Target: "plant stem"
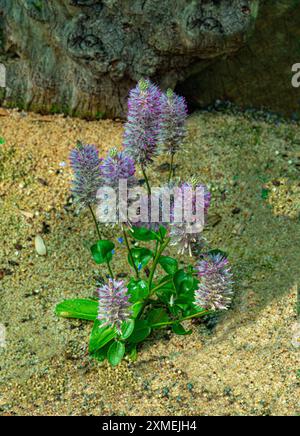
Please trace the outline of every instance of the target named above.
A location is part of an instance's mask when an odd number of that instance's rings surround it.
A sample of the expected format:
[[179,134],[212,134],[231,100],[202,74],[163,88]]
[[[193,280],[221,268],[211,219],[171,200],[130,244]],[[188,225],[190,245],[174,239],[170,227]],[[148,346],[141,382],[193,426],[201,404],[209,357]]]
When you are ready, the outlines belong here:
[[148,178],[144,167],[142,163],[141,165],[141,169],[146,183],[148,194],[149,195],[151,195],[151,190]]
[[128,237],[126,231],[124,227],[124,225],[121,225],[122,229],[126,246],[128,251],[129,256],[134,269],[137,277],[139,280],[139,272],[134,262],[134,261],[129,244]]
[[159,250],[156,251],[156,254],[153,263],[149,278],[148,287],[149,287],[149,291],[151,290],[151,286],[152,284],[153,278],[158,262],[159,259],[165,248],[166,248],[170,241],[170,238],[167,238],[161,245]]
[[114,276],[111,268],[110,263],[111,262],[107,261],[107,265],[111,278],[114,279]]
[[168,180],[169,183],[172,179],[173,175],[173,171],[174,157],[174,153],[171,153],[170,168]]
[[178,320],[166,322],[154,324],[151,326],[152,328],[157,327],[165,326],[169,325],[173,325],[190,319],[197,318],[210,314],[213,311],[205,310],[195,314],[182,318]]
[[152,294],[156,291],[162,287],[166,286],[164,285],[173,281],[172,280],[171,278],[170,280],[166,281],[162,283],[161,283],[155,287],[151,290],[151,294]]
[[97,220],[91,205],[89,204],[88,206],[93,218],[95,224],[99,239],[100,239],[101,241],[102,237],[97,221]]

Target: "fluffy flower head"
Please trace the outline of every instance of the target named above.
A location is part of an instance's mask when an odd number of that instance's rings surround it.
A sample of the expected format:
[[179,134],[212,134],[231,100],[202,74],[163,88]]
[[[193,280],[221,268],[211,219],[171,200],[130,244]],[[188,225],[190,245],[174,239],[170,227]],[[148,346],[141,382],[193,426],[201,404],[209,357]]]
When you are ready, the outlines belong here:
[[96,202],[96,194],[98,189],[101,184],[101,173],[100,166],[101,160],[100,160],[97,148],[93,145],[84,144],[80,142],[78,142],[76,147],[71,152],[69,157],[74,176],[72,183],[71,191],[77,201],[83,206],[87,206]]
[[129,298],[131,297],[127,294],[128,289],[124,286],[124,281],[120,281],[109,279],[108,283],[103,285],[97,289],[99,297],[98,320],[103,322],[101,326],[107,326],[116,327],[117,331],[120,332],[122,323],[130,318],[131,314]]
[[125,125],[124,140],[123,144],[125,148],[126,153],[130,156],[137,162],[145,166],[151,162],[156,152],[159,131],[160,115],[160,99],[161,93],[158,87],[149,81],[142,79],[134,89],[130,93],[128,101],[128,113],[127,122]]
[[125,179],[129,182],[133,182],[133,177],[135,173],[135,165],[133,159],[125,154],[124,152],[118,152],[114,149],[109,152],[109,153],[102,163],[101,168],[102,175],[104,180],[104,183],[110,186],[117,187],[120,179]]
[[161,95],[161,117],[159,133],[159,144],[162,150],[172,154],[176,153],[182,144],[186,136],[187,131],[186,127],[187,111],[187,106],[184,97],[178,96],[170,89],[166,93]]
[[[211,196],[206,186],[201,184],[196,178],[192,178],[189,182],[184,182],[179,185],[183,194],[184,201],[183,206],[183,222],[181,223],[175,222],[171,223],[170,229],[171,245],[177,246],[179,255],[188,252],[191,257],[192,255],[192,247],[196,244],[198,245],[203,243],[202,231],[204,224],[204,219],[210,205]],[[184,210],[184,203],[191,205],[191,211],[194,215],[199,208],[200,214],[203,210],[203,220],[193,222],[186,219],[186,210]],[[203,193],[199,200],[195,193],[196,187],[202,189]],[[196,204],[198,200],[200,203]]]
[[220,254],[214,255],[206,255],[198,262],[197,267],[198,275],[200,282],[198,289],[195,292],[195,305],[209,310],[223,310],[228,308],[231,302],[233,293],[232,286],[233,283],[232,278],[232,274],[226,258]]

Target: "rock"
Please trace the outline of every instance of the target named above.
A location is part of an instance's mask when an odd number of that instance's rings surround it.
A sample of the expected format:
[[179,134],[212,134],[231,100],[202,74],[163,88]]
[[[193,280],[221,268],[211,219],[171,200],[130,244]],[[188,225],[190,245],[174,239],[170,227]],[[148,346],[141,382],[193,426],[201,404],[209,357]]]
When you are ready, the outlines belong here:
[[239,223],[234,226],[233,231],[232,233],[237,236],[241,236],[244,232],[245,230],[245,226],[241,223]]
[[37,254],[41,256],[45,256],[47,255],[47,251],[46,246],[43,239],[40,235],[37,235],[35,238],[35,247]]
[[141,77],[150,77],[164,88],[172,87],[190,75],[199,64],[204,69],[218,57],[225,57],[241,48],[247,40],[254,26],[258,0],[234,0],[202,1],[177,0],[174,6],[174,0],[109,0],[95,1],[55,0],[48,2],[25,0],[0,0],[0,60],[6,67],[7,88],[0,88],[0,103],[26,110],[32,110],[100,119],[104,117],[125,117],[127,92]]
[[34,214],[30,212],[20,210],[20,212],[24,217],[28,219],[32,219],[34,216]]
[[194,71],[191,76],[178,86],[178,91],[186,96],[193,107],[202,107],[213,104],[217,99],[228,100],[244,108],[254,107],[259,108],[263,107],[286,116],[300,118],[299,89],[292,87],[292,66],[299,62],[300,16],[300,1],[282,0],[274,3],[269,0],[260,0],[255,30],[252,36],[241,50],[233,56],[225,56],[211,63],[204,65],[202,61],[194,63]]

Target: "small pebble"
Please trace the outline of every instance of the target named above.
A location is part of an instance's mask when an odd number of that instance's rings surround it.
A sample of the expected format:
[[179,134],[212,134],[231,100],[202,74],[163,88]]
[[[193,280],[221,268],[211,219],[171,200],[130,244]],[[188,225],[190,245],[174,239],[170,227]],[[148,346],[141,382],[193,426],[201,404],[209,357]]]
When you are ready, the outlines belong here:
[[42,237],[39,235],[38,234],[35,238],[35,248],[38,255],[42,256],[46,256],[47,252],[46,246],[44,241]]

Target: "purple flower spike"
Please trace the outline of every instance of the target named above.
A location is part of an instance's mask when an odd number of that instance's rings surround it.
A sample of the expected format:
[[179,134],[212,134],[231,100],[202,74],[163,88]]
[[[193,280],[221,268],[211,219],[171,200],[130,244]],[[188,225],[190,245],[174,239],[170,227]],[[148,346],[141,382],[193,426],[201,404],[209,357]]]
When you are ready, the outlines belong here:
[[[211,194],[208,190],[207,186],[203,184],[198,181],[197,177],[192,177],[189,182],[184,182],[180,185],[181,189],[187,189],[189,188],[195,190],[198,188],[203,190],[203,197],[204,204],[198,204],[198,206],[203,207],[204,207],[204,213],[207,214],[211,201]],[[191,202],[193,207],[193,211],[195,211],[197,206],[196,201],[196,196],[193,195],[191,198]]]
[[[187,251],[191,257],[193,253],[193,246],[198,245],[202,245],[204,240],[202,236],[202,233],[204,222],[190,222],[185,221],[182,223],[172,223],[170,231],[171,245],[178,247],[178,253],[183,254]],[[190,181],[181,183],[179,186],[184,192],[184,198],[189,193],[188,189],[191,189],[191,197],[188,196],[189,202],[192,206],[193,213],[196,213],[197,205],[200,210],[203,209],[204,215],[204,219],[207,214],[211,200],[211,195],[206,186],[202,184],[193,176]],[[194,194],[196,188],[203,188],[203,196],[201,199],[201,203],[197,204],[197,198]]]
[[178,254],[184,255],[186,251],[191,258],[193,254],[193,246],[197,244],[203,244],[204,240],[201,233],[202,231],[202,225],[195,223],[187,224],[186,222],[181,224],[171,224],[170,229],[170,235],[171,241],[170,245],[177,247]]
[[153,84],[148,80],[141,79],[135,89],[131,90],[128,102],[128,120],[125,125],[124,140],[123,144],[125,148],[126,153],[132,157],[135,161],[145,166],[151,163],[156,151],[158,139],[160,119],[160,104],[161,92],[158,87]]
[[120,179],[127,179],[128,184],[133,184],[134,180],[135,168],[134,160],[130,157],[126,156],[124,152],[118,152],[113,148],[103,162],[101,166],[101,170],[104,181],[108,185],[113,187],[117,187]]
[[124,285],[124,281],[118,281],[111,279],[109,279],[108,283],[103,285],[98,289],[99,298],[98,317],[97,315],[98,320],[103,322],[100,326],[107,326],[116,327],[119,334],[121,331],[121,326],[124,321],[128,321],[131,315],[130,305],[129,299],[130,297],[127,292],[127,289]]
[[202,308],[210,310],[223,310],[228,309],[233,295],[232,284],[233,284],[231,271],[228,265],[228,260],[220,254],[215,255],[207,255],[197,263],[198,274],[200,281],[199,287],[195,292],[195,305]]
[[88,145],[78,142],[77,147],[72,150],[69,157],[71,166],[74,174],[71,191],[77,201],[83,206],[87,206],[96,202],[96,194],[101,184],[101,173],[100,168],[101,160],[100,160],[97,148],[93,145]]
[[187,113],[187,105],[184,97],[178,96],[170,89],[169,89],[166,94],[162,94],[161,99],[161,116],[159,136],[159,144],[161,149],[171,154],[175,154],[183,143],[187,133],[186,125]]

